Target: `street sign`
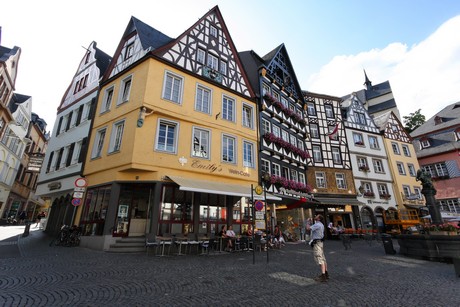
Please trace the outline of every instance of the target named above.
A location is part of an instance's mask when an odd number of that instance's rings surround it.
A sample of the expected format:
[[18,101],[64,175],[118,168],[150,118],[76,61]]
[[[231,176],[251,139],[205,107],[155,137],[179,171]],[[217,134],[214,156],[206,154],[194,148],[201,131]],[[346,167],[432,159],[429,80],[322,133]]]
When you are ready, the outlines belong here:
[[256,220],[264,220],[264,212],[260,211],[256,211],[255,214]]
[[85,187],[87,186],[87,182],[85,178],[77,178],[75,181],[75,187]]
[[83,192],[74,192],[73,195],[73,197],[78,199],[82,199],[84,194]]
[[82,199],[80,198],[74,198],[75,199],[72,199],[71,203],[73,204],[71,205],[77,206],[81,205]]
[[74,190],[74,192],[85,192],[85,189],[87,188],[83,187],[75,187]]
[[259,200],[257,200],[254,205],[256,210],[259,211],[261,211],[263,209],[264,205],[263,201]]

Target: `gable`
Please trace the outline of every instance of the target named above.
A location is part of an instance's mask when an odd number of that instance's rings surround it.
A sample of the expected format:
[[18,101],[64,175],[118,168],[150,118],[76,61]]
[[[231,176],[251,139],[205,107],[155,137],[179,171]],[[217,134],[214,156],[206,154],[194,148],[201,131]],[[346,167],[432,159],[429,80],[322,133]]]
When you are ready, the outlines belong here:
[[364,105],[353,93],[349,98],[342,102],[342,110],[344,115],[345,125],[350,128],[375,133],[379,133],[379,129],[374,122],[368,111],[364,106]]
[[384,132],[384,137],[393,140],[395,140],[407,143],[411,143],[411,139],[408,133],[407,133],[402,125],[393,112],[391,112],[385,125]]
[[216,6],[186,31],[175,40],[154,53],[161,58],[190,72],[196,74],[205,78],[211,82],[214,82],[248,97],[254,97],[253,92],[249,85],[248,81],[241,64],[235,47],[229,34],[219,10]]

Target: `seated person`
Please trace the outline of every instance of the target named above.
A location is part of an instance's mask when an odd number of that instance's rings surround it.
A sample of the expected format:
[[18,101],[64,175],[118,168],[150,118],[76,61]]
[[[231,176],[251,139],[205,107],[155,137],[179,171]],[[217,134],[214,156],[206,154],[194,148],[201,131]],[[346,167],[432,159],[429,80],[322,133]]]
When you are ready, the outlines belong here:
[[252,226],[250,223],[248,226],[247,232],[247,236],[248,236],[252,237],[253,235],[253,231]]
[[274,234],[274,238],[275,246],[280,247],[282,246],[280,245],[285,245],[285,241],[282,233],[280,229],[279,225],[276,225],[275,227]]
[[228,230],[226,232],[227,244],[227,250],[232,250],[233,248],[233,242],[232,242],[236,237],[236,235],[233,229],[233,227],[231,224],[228,228]]

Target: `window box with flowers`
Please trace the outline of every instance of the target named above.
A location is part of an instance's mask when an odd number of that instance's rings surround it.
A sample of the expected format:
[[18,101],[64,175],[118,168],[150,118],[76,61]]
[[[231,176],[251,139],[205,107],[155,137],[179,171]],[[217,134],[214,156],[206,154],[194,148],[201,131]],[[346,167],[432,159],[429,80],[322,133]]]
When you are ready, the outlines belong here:
[[300,156],[304,159],[310,157],[308,152],[300,149],[297,147],[279,137],[276,136],[272,133],[265,133],[263,136],[264,140],[270,145],[272,143],[276,144],[281,147],[288,151]]
[[263,97],[266,101],[275,107],[278,111],[282,111],[287,117],[292,119],[293,121],[303,125],[305,125],[305,123],[300,115],[290,109],[285,107],[282,103],[269,94],[265,94]]
[[388,200],[391,199],[391,195],[389,194],[379,194],[379,197],[382,199]]
[[368,197],[372,198],[370,197],[375,197],[375,196],[374,192],[370,191],[365,191],[363,194],[364,197]]
[[280,188],[282,187],[286,189],[290,189],[301,192],[305,193],[309,193],[313,190],[312,189],[310,185],[291,180],[289,180],[283,177],[274,175],[269,176],[271,175],[263,174],[262,178],[265,182],[271,185],[275,185],[275,187]]
[[431,235],[457,235],[459,230],[457,227],[449,223],[445,223],[441,224],[437,224],[425,225],[423,226],[423,230]]
[[365,144],[361,141],[357,141],[356,143],[355,141],[355,145],[359,146],[363,146]]
[[367,165],[363,165],[359,166],[359,169],[360,171],[369,172],[370,169],[369,168]]

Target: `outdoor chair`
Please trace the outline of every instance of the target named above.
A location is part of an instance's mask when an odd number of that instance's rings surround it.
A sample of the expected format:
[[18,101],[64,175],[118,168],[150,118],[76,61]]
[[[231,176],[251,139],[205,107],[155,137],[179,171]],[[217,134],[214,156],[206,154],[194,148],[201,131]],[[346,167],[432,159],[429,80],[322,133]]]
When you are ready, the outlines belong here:
[[160,241],[157,241],[156,238],[155,234],[151,233],[150,233],[146,235],[145,242],[146,251],[147,255],[149,255],[149,251],[152,247],[154,250],[155,255],[157,252],[157,250],[160,245]]

